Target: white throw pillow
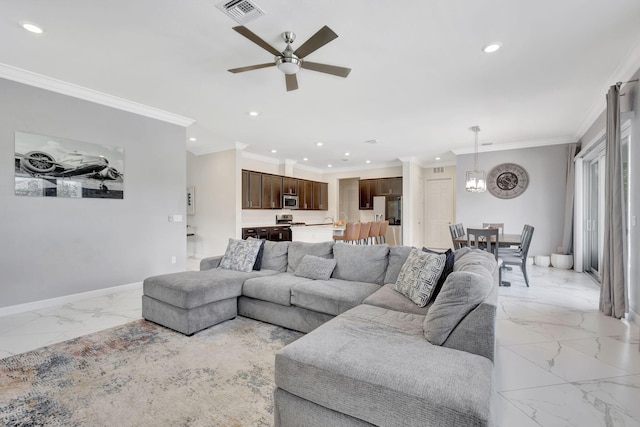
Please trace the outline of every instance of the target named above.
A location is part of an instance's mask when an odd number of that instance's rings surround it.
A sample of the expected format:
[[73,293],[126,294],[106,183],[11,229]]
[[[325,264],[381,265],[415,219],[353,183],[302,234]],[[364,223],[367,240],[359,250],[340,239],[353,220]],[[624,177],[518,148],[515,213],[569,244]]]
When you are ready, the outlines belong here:
[[420,307],[423,307],[427,305],[442,273],[446,262],[446,255],[424,252],[413,247],[399,274],[395,286],[395,290],[403,294]]

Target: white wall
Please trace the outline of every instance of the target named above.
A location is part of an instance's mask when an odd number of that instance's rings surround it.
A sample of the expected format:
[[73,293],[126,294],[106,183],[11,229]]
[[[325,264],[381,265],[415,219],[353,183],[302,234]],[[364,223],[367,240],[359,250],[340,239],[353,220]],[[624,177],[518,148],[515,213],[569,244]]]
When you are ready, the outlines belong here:
[[457,222],[462,222],[465,227],[480,227],[483,222],[492,222],[505,223],[505,233],[521,233],[523,226],[529,224],[535,227],[534,233],[529,252],[531,256],[555,253],[562,242],[566,172],[566,164],[568,153],[567,145],[552,146],[480,153],[478,163],[479,168],[483,169],[488,173],[496,165],[507,162],[519,164],[527,170],[529,177],[529,185],[524,193],[514,199],[500,199],[493,196],[488,192],[482,193],[470,193],[465,190],[465,175],[467,170],[473,169],[474,154],[457,156],[456,179],[456,214]]
[[[177,214],[186,215],[185,198],[186,176],[185,144],[186,130],[182,127],[14,82],[0,79],[0,160],[0,272],[0,307],[15,305],[138,282],[149,276],[185,269],[186,246],[185,223],[170,223],[167,216]],[[14,191],[14,131],[21,131],[124,148],[124,200],[55,198],[15,196]],[[171,257],[176,257],[176,264],[171,264]]]
[[229,238],[240,238],[240,227],[236,208],[240,202],[241,196],[237,194],[241,189],[241,172],[238,166],[240,153],[234,149],[225,151],[197,156],[188,154],[188,186],[195,186],[195,215],[188,215],[188,223],[194,228],[195,236],[190,239],[190,255],[199,258],[224,254]]

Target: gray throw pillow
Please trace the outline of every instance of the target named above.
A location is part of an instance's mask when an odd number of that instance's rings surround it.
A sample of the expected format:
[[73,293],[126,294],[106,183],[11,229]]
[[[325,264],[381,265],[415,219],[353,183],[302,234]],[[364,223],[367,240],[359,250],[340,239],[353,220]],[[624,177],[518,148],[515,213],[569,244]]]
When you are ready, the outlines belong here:
[[305,255],[299,264],[294,274],[296,276],[316,280],[328,280],[330,277],[336,265],[336,259],[331,259],[323,258],[311,255]]
[[239,240],[230,238],[226,251],[220,263],[219,268],[247,272],[252,272],[259,250],[263,243],[261,240]]
[[446,255],[424,252],[413,247],[401,270],[396,281],[395,290],[406,296],[420,307],[426,306],[430,299],[444,268],[446,260]]
[[478,267],[475,272],[469,271],[455,271],[448,276],[433,304],[426,315],[423,326],[426,339],[434,345],[442,345],[459,323],[463,319],[485,299],[491,290],[493,277],[485,268]]

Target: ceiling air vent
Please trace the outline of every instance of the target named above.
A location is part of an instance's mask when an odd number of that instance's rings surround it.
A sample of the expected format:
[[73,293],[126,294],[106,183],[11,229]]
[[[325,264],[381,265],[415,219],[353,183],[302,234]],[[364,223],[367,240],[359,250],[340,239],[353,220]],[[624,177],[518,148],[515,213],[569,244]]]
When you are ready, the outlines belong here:
[[265,12],[257,5],[254,2],[246,0],[230,0],[232,1],[227,1],[217,4],[216,7],[240,24],[244,24],[257,18],[265,14]]
[[433,173],[435,174],[444,173],[444,167],[434,167],[433,169]]

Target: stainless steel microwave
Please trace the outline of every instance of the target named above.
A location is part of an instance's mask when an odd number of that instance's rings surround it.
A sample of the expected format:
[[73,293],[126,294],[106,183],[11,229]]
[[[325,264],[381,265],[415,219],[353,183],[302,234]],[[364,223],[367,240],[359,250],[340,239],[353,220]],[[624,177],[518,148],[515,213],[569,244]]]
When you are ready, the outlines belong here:
[[286,209],[298,209],[299,205],[299,200],[298,196],[292,195],[283,195],[283,208]]

